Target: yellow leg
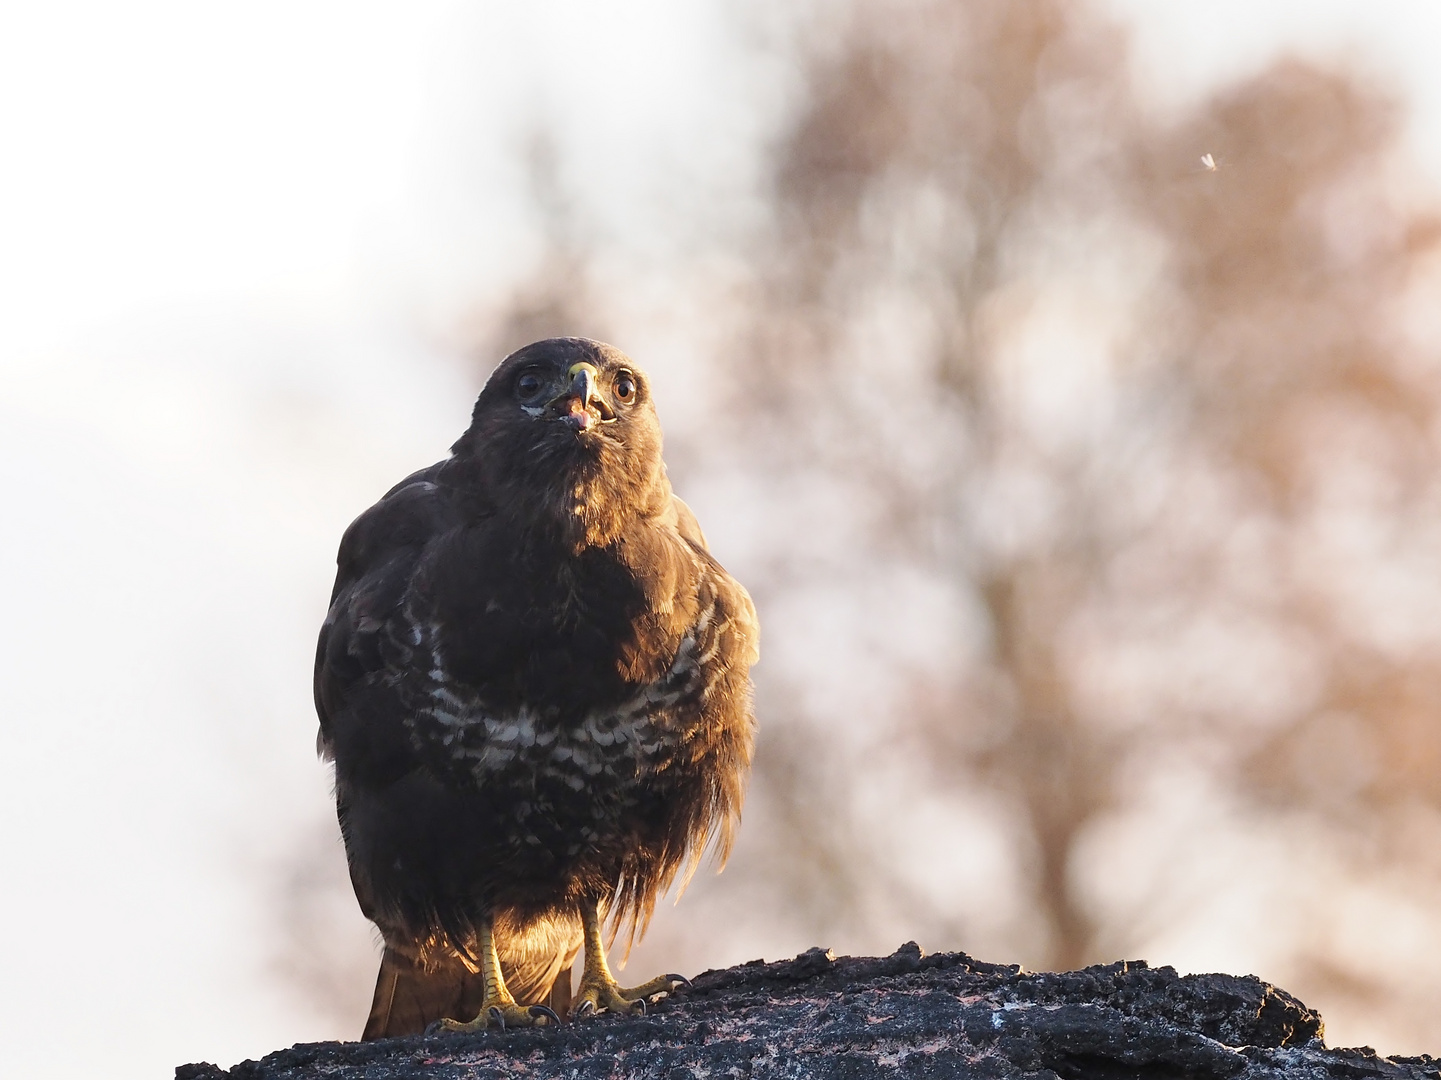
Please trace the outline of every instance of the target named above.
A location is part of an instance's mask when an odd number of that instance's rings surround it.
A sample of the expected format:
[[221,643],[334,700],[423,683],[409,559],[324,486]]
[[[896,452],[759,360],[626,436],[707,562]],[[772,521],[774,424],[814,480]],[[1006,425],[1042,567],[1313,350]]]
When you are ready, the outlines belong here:
[[479,925],[481,971],[484,993],[478,1015],[471,1021],[464,1023],[449,1019],[443,1019],[430,1026],[430,1032],[442,1031],[470,1033],[486,1029],[500,1029],[558,1024],[560,1019],[553,1010],[543,1005],[522,1006],[517,1003],[506,987],[494,943],[492,920],[488,917]]
[[634,988],[620,988],[608,968],[605,945],[602,939],[598,906],[595,902],[584,902],[580,908],[584,934],[584,966],[578,995],[573,1010],[576,1015],[583,1016],[608,1011],[627,1013],[644,1013],[647,999],[659,994],[665,994],[690,982],[682,976],[673,974],[660,976]]

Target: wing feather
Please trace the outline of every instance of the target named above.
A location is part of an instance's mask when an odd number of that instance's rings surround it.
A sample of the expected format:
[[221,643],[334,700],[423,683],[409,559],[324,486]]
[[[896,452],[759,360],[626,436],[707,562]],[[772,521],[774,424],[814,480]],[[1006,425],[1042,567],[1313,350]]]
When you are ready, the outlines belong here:
[[319,636],[314,673],[314,696],[320,723],[317,745],[323,757],[333,758],[336,723],[346,698],[356,685],[399,660],[387,646],[404,593],[426,546],[452,523],[455,515],[445,492],[434,481],[438,465],[409,476],[353,522],[343,536],[337,560],[337,573],[330,606]]

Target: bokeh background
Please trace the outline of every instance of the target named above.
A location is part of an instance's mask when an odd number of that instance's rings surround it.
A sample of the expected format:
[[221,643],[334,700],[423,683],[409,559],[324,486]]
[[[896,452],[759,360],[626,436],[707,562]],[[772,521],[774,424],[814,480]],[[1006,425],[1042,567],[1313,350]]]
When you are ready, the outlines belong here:
[[357,1036],[373,986],[377,943],[350,896],[309,703],[310,660],[342,528],[395,480],[445,454],[489,369],[511,347],[557,332],[613,340],[654,374],[675,485],[696,509],[721,560],[753,590],[764,626],[758,762],[735,857],[658,915],[629,970],[694,970],[807,949],[887,953],[906,940],[1042,969],[1137,957],[1191,971],[1257,972],[1324,1012],[1332,1044],[1371,1043],[1386,1052],[1441,1052],[1441,66],[1441,10],[1424,3],[934,0],[363,2],[55,3],[0,8],[0,557],[3,561],[0,1069],[12,1076],[159,1076],[183,1060],[230,1063],[295,1041]]

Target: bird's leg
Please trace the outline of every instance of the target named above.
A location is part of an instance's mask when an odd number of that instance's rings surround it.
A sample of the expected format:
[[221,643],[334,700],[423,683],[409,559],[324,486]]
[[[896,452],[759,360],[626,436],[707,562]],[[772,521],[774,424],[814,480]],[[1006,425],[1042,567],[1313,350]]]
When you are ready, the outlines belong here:
[[598,903],[587,900],[580,905],[584,936],[584,965],[580,985],[573,1012],[581,1016],[608,1011],[624,1013],[644,1013],[647,999],[655,995],[667,993],[690,982],[682,976],[673,974],[660,976],[634,988],[622,988],[617,984],[608,967],[605,945],[602,938]]
[[494,943],[492,919],[487,915],[479,924],[481,972],[484,992],[478,1015],[471,1021],[464,1023],[446,1018],[434,1023],[427,1031],[444,1031],[470,1033],[485,1029],[500,1029],[546,1025],[559,1023],[559,1017],[548,1006],[540,1005],[523,1006],[517,1003],[506,987]]

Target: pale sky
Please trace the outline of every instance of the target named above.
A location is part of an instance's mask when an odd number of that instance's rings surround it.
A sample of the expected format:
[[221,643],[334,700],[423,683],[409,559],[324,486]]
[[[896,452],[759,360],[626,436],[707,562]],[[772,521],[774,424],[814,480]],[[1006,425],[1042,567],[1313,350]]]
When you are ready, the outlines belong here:
[[[763,63],[743,62],[746,35],[725,20],[722,0],[525,4],[295,0],[213,4],[58,2],[0,7],[0,479],[10,496],[0,531],[9,606],[0,658],[9,704],[0,718],[0,860],[8,868],[0,915],[10,932],[0,993],[0,1072],[13,1076],[72,1076],[159,1077],[183,1061],[233,1062],[325,1033],[273,991],[263,942],[266,872],[300,823],[325,813],[328,779],[313,757],[312,651],[343,526],[397,478],[442,456],[468,417],[470,385],[446,346],[452,327],[533,252],[515,149],[529,123],[557,123],[580,166],[569,177],[608,208],[600,224],[637,222],[679,176],[743,185],[758,104],[777,108],[781,84]],[[1413,97],[1417,151],[1441,178],[1441,4],[1109,0],[1140,28],[1138,70],[1163,105],[1260,64],[1282,47],[1351,55]]]

